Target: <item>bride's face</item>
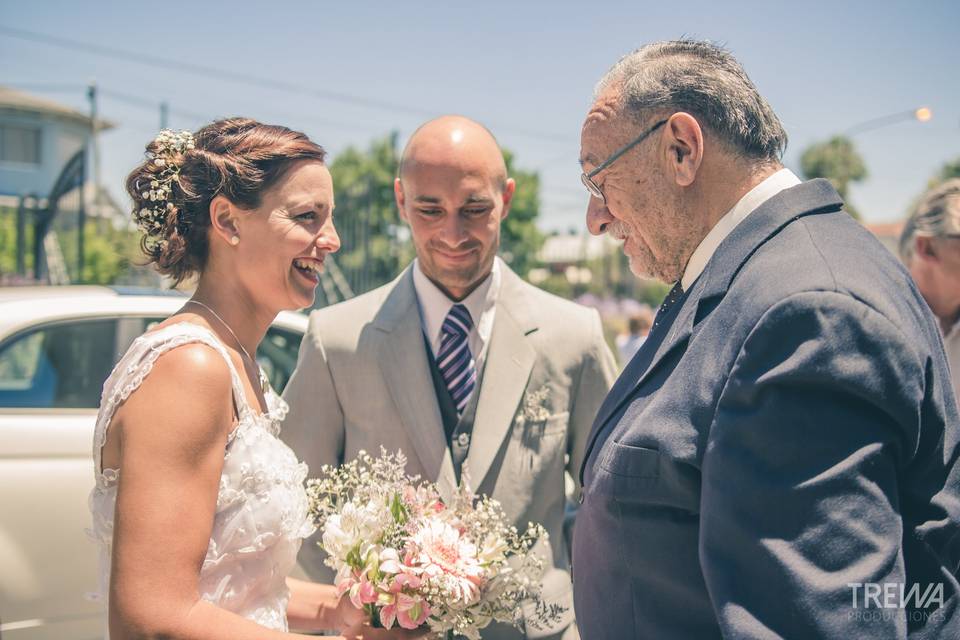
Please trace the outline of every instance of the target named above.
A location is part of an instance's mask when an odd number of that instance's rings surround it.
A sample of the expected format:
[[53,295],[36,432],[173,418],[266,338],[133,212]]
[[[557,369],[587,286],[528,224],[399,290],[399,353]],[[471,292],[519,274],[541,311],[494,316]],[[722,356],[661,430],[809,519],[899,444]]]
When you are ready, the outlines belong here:
[[312,305],[325,257],[339,249],[340,240],[333,223],[334,197],[332,180],[328,169],[320,162],[307,160],[294,164],[263,197],[259,208],[239,218],[237,222],[241,242],[236,246],[239,265],[248,291],[264,306],[277,310],[306,308]]

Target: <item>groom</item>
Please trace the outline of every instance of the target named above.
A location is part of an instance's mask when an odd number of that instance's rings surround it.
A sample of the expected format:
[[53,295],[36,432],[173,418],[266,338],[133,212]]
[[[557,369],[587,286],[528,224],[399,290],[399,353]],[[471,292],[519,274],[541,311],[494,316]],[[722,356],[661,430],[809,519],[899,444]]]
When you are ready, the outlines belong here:
[[[473,490],[497,499],[519,529],[531,521],[543,524],[551,538],[539,549],[545,558],[544,599],[567,608],[564,617],[548,630],[527,629],[529,637],[576,638],[567,542],[564,535],[565,472],[578,473],[590,425],[615,375],[613,357],[605,343],[597,313],[548,294],[524,282],[497,257],[502,220],[507,216],[516,184],[507,176],[502,153],[489,131],[469,119],[447,116],[428,122],[414,133],[403,153],[394,192],[401,217],[409,224],[417,258],[394,282],[362,296],[312,314],[295,373],[284,393],[291,407],[281,435],[316,474],[322,465],[352,460],[362,448],[376,455],[382,446],[391,451],[402,450],[409,459],[408,472],[438,483],[447,496],[461,478],[468,478]],[[316,545],[307,541],[300,554],[301,565],[314,579],[331,579]],[[494,625],[483,632],[484,639],[518,638],[522,635],[505,625]]]
[[594,423],[582,472],[584,501],[578,513],[573,566],[577,620],[584,638],[830,638],[959,637],[957,568],[960,563],[960,477],[956,463],[960,426],[938,327],[903,267],[843,209],[838,193],[823,179],[802,183],[779,162],[787,137],[775,114],[728,52],[707,42],[677,41],[648,45],[623,58],[602,78],[581,133],[582,178],[592,195],[586,215],[590,232],[622,238],[633,271],[676,284],[657,315],[651,334],[611,390]]

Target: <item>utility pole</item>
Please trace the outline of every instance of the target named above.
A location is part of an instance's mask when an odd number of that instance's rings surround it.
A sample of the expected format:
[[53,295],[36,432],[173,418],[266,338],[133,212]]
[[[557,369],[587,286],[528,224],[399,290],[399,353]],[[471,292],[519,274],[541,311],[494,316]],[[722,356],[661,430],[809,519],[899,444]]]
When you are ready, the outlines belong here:
[[[90,122],[91,132],[89,141],[90,153],[93,169],[92,197],[89,201],[95,208],[99,202],[100,184],[100,165],[98,141],[98,94],[96,82],[92,81],[88,87],[87,95],[90,105]],[[83,283],[84,279],[83,275],[85,259],[85,236],[87,193],[87,180],[86,163],[84,163],[84,170],[80,179],[79,198],[78,225],[77,282]]]
[[168,102],[164,101],[160,103],[160,128],[161,130],[169,128],[169,107]]
[[94,202],[99,201],[100,181],[100,159],[98,139],[99,122],[98,95],[98,90],[95,82],[91,82],[88,88],[88,97],[90,104],[91,134],[90,140],[91,150],[91,159],[93,170],[93,196]]

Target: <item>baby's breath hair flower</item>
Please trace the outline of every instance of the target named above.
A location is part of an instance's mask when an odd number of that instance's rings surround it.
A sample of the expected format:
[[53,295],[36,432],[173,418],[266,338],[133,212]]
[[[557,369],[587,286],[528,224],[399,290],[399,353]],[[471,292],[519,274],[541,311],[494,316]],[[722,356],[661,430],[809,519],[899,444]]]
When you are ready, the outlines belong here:
[[164,128],[157,136],[147,152],[148,158],[156,169],[147,185],[137,185],[137,189],[142,189],[141,196],[144,201],[149,201],[148,206],[141,206],[133,211],[133,217],[138,226],[147,236],[156,237],[162,236],[167,218],[178,211],[176,205],[170,200],[172,193],[172,182],[179,181],[180,169],[177,159],[188,151],[195,148],[195,141],[192,133],[188,131],[175,132]]

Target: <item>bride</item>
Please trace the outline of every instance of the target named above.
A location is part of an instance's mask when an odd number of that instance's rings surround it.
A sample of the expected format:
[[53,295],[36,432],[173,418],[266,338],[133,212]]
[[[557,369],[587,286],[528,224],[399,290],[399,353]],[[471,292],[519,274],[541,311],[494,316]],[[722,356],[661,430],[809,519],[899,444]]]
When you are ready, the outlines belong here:
[[301,133],[236,117],[212,123],[195,133],[163,131],[147,148],[147,159],[130,174],[126,186],[135,203],[134,218],[143,232],[142,248],[157,269],[177,282],[199,275],[196,293],[179,311],[133,343],[105,384],[93,443],[96,483],[89,502],[101,555],[101,592],[108,597],[108,637],[224,640],[308,638],[285,633],[289,625],[303,630],[344,629],[349,638],[404,637],[402,633],[372,629],[361,623],[365,616],[330,586],[289,579],[302,538],[312,533],[303,484],[307,469],[277,437],[287,406],[269,386],[252,355],[279,310],[310,307],[325,256],[341,246],[332,219],[334,204],[332,181],[324,162],[325,151]]

